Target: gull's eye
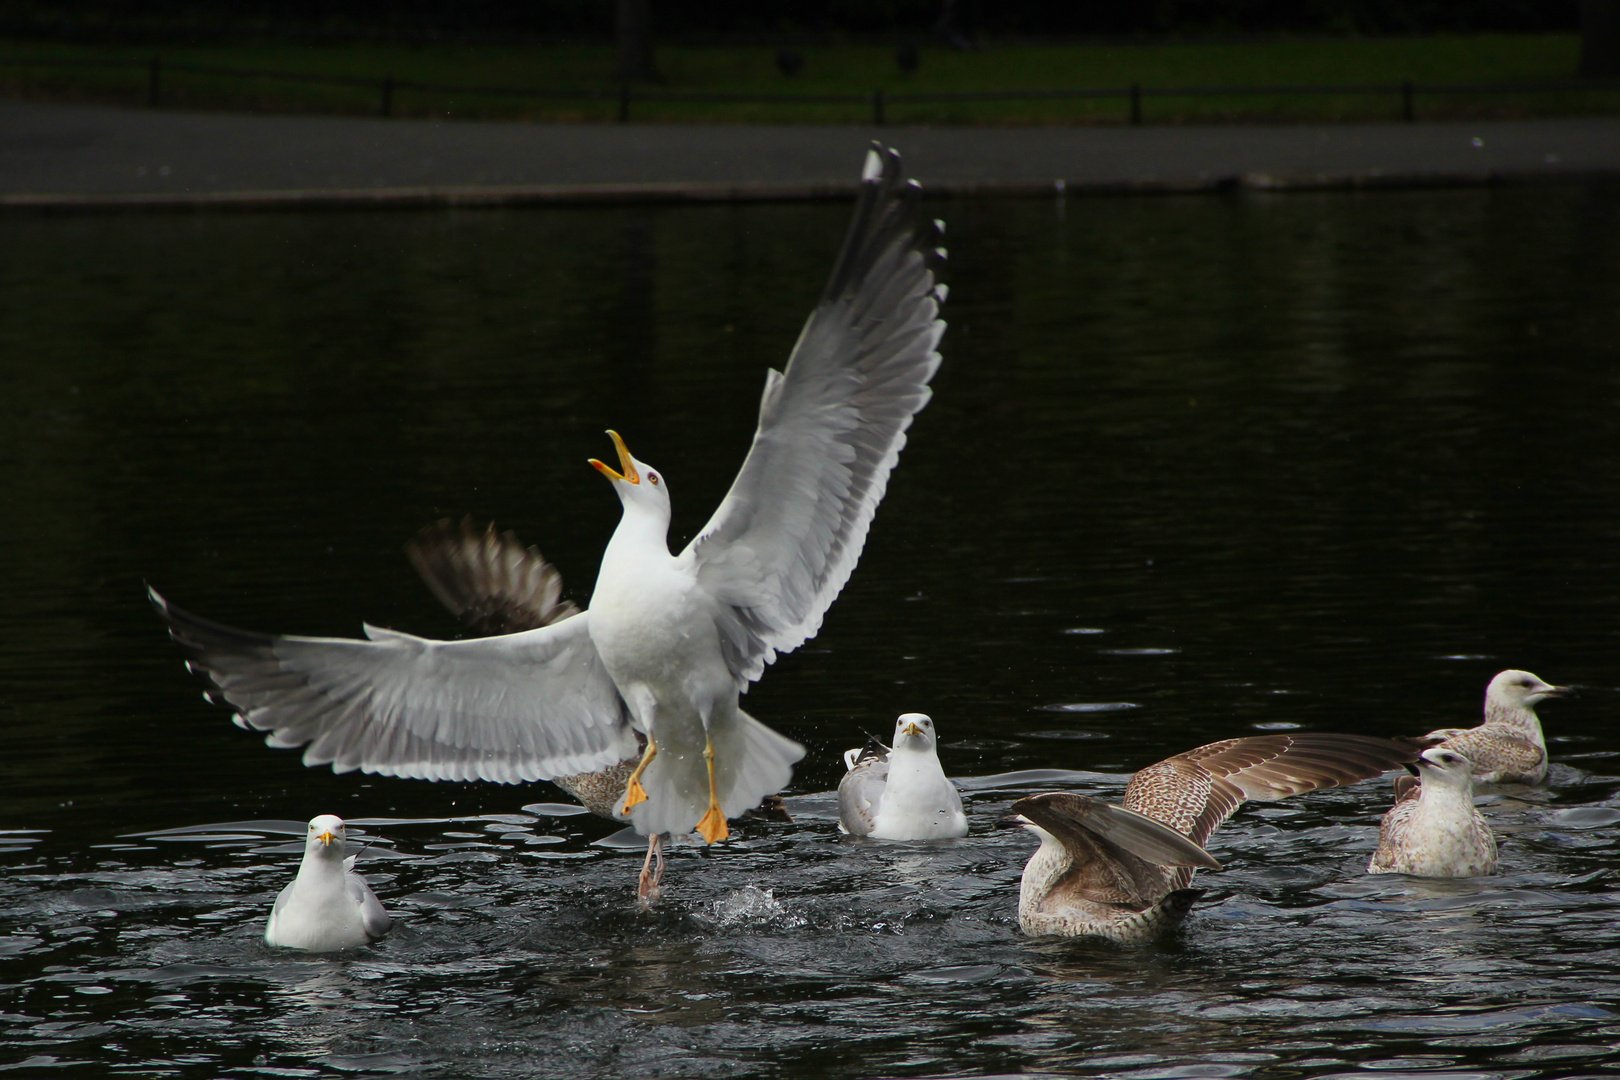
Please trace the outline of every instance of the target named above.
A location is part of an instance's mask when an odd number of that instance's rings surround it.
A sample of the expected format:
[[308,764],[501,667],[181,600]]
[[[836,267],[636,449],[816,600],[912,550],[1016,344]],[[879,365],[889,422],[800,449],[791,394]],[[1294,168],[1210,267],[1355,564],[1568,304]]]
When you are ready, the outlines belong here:
[[657,474],[649,471],[647,474],[648,479],[652,484],[657,485],[660,481]]

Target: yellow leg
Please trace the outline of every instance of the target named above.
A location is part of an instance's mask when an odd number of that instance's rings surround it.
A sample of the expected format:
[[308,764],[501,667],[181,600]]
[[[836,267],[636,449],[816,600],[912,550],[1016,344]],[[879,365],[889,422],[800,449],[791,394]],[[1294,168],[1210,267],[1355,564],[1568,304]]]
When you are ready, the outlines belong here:
[[715,787],[714,760],[714,751],[711,739],[706,744],[704,755],[707,767],[710,791],[709,809],[695,827],[708,843],[714,843],[729,836],[729,829],[724,815],[719,804]]
[[633,807],[647,800],[648,796],[640,780],[642,774],[658,753],[654,739],[649,735],[646,749],[640,762],[631,775],[627,784],[625,801],[620,813],[629,814]]

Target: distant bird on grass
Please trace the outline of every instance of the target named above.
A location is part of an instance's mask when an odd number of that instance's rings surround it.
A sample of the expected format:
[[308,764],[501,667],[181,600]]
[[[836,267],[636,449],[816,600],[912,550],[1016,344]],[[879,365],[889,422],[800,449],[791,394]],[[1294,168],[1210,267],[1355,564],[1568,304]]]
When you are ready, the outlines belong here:
[[1423,750],[1413,769],[1419,779],[1418,785],[1396,784],[1396,804],[1381,821],[1379,844],[1367,867],[1369,874],[1401,873],[1429,877],[1474,877],[1496,872],[1497,847],[1494,835],[1473,803],[1473,762],[1447,744]]
[[775,57],[776,66],[783,75],[790,77],[798,75],[805,65],[805,59],[802,53],[794,49],[784,47],[777,50]]
[[897,718],[892,750],[873,738],[863,749],[847,751],[845,759],[848,770],[838,787],[841,829],[852,835],[894,840],[924,840],[966,836],[968,828],[960,796],[939,762],[933,721],[923,713],[906,713]]
[[920,63],[920,50],[918,45],[915,41],[908,39],[901,42],[896,50],[896,63],[902,74],[909,76],[914,74],[918,70]]
[[374,942],[388,932],[394,922],[361,876],[353,871],[355,856],[346,856],[345,823],[336,815],[321,815],[310,821],[304,854],[296,878],[282,889],[275,902],[264,935],[268,945],[317,952],[329,952],[359,947]]
[[1546,778],[1547,756],[1542,725],[1533,707],[1545,699],[1575,697],[1574,689],[1549,684],[1529,672],[1511,669],[1498,673],[1487,686],[1484,707],[1484,723],[1474,728],[1446,728],[1431,732],[1427,738],[1443,740],[1443,746],[1457,751],[1473,764],[1473,783],[1517,782],[1537,785]]
[[1272,800],[1370,778],[1416,757],[1415,745],[1368,736],[1324,733],[1240,737],[1209,744],[1166,759],[1135,774],[1120,805],[1061,791],[1019,799],[1001,824],[1026,827],[1042,841],[1024,869],[1020,885],[1019,922],[1023,932],[1034,935],[1095,936],[1125,943],[1141,943],[1177,926],[1203,891],[1188,887],[1197,868],[1220,869],[1219,864],[1203,847],[1212,832],[1247,800]]

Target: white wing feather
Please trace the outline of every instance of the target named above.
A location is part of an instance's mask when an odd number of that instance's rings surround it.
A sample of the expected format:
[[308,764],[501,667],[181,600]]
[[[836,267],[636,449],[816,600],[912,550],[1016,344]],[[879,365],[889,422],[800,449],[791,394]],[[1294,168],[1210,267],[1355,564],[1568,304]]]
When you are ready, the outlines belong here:
[[719,509],[682,555],[694,561],[701,584],[722,603],[720,626],[727,665],[740,684],[759,678],[765,665],[809,639],[852,572],[912,419],[930,398],[929,382],[941,361],[936,349],[945,325],[937,316],[944,289],[936,286],[931,265],[942,255],[932,247],[940,228],[918,229],[918,187],[902,179],[898,156],[886,150],[869,158],[853,223],[821,301],[806,323],[784,373],[769,372],[756,435],[741,471]]
[[626,708],[588,635],[588,614],[523,633],[458,641],[438,641],[366,626],[368,640],[264,635],[215,624],[178,609],[151,590],[151,599],[197,670],[207,675],[248,726],[270,732],[266,742],[279,748],[307,745],[304,764],[431,780],[479,780],[514,783],[598,770],[638,753]]

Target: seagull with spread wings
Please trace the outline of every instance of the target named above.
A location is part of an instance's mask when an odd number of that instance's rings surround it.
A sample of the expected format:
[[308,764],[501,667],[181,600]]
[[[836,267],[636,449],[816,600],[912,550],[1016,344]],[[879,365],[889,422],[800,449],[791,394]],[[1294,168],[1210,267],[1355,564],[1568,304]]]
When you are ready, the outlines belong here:
[[1418,756],[1418,744],[1361,735],[1299,732],[1229,739],[1188,750],[1135,773],[1120,805],[1073,793],[1051,792],[1019,799],[1001,825],[1025,827],[1040,839],[1040,846],[1027,862],[1020,885],[1019,922],[1023,932],[1036,935],[1095,936],[1126,943],[1144,942],[1178,925],[1204,890],[1189,887],[1197,868],[1220,870],[1220,865],[1203,847],[1211,834],[1247,800],[1272,800],[1375,777]]
[[898,154],[875,147],[866,158],[853,220],[825,289],[782,372],[768,372],[756,434],[738,477],[710,521],[679,555],[667,549],[670,497],[666,476],[633,456],[614,432],[618,468],[593,460],[621,499],[623,514],[603,556],[589,610],[538,629],[470,640],[432,640],[367,625],[364,639],[279,636],[234,629],[191,615],[151,591],[151,600],[192,664],[272,747],[303,747],[305,764],[425,779],[519,782],[598,771],[637,754],[639,732],[646,740],[622,807],[642,834],[699,832],[711,844],[729,834],[725,818],[739,816],[785,785],[804,749],[743,712],[737,698],[770,662],[812,638],[854,567],[913,418],[928,400],[944,323],[937,317],[946,289],[935,281],[942,224],[921,219],[919,187],[903,179]]

